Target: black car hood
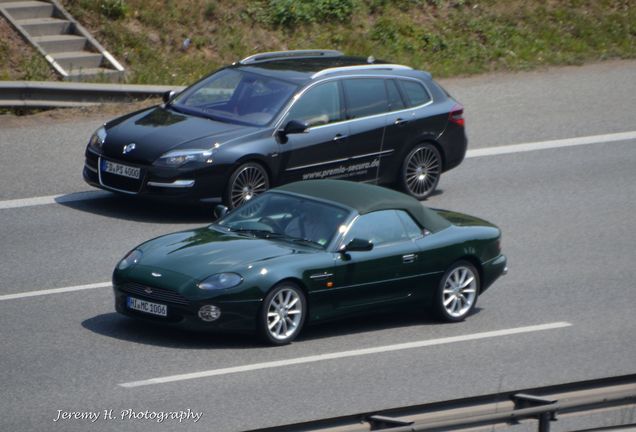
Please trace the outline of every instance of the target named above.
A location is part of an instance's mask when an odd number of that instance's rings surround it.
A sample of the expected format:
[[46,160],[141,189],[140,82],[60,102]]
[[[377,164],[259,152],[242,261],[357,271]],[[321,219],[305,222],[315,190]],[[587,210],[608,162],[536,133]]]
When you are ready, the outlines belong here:
[[[116,119],[106,124],[107,137],[102,148],[103,155],[109,157],[134,163],[149,164],[168,151],[179,148],[186,149],[198,148],[209,149],[216,143],[221,143],[253,132],[256,128],[229,123],[221,122],[206,118],[181,113],[172,109],[159,106]],[[131,143],[135,143],[135,149],[124,155],[123,147]]]

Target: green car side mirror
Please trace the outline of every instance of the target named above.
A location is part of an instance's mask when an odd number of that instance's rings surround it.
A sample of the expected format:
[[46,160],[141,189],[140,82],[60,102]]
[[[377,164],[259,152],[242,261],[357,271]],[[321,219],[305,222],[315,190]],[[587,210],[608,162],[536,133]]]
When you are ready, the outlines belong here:
[[341,253],[352,252],[365,251],[369,251],[373,249],[373,243],[368,240],[355,238],[345,245],[341,245],[340,251]]
[[229,212],[228,207],[225,206],[221,204],[219,204],[214,208],[214,212],[213,212],[215,220],[221,219],[223,217]]

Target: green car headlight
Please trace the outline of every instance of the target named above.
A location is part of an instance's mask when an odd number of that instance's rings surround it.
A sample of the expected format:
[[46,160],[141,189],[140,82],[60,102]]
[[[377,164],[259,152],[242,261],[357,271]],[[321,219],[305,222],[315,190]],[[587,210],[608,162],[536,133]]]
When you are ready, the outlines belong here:
[[89,147],[97,151],[101,151],[101,150],[106,138],[106,131],[104,127],[101,127],[95,131],[91,137],[89,141]]
[[212,155],[214,150],[210,149],[205,149],[203,150],[176,150],[167,152],[158,158],[154,163],[155,166],[159,166],[176,168],[190,162],[196,162],[210,164],[213,162]]
[[141,250],[135,249],[127,254],[120,262],[117,267],[120,270],[124,270],[138,263],[141,258],[143,254]]
[[240,284],[244,279],[238,274],[234,273],[219,273],[210,276],[205,279],[196,285],[197,287],[203,290],[214,290],[231,288],[236,286]]

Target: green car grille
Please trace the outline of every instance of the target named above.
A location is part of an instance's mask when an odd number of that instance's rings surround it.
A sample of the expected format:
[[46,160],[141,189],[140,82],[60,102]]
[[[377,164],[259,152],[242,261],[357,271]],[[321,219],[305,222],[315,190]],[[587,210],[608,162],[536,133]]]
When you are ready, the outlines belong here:
[[177,304],[186,305],[190,303],[186,298],[177,292],[160,288],[152,287],[136,283],[129,282],[120,286],[121,290],[128,293],[150,299]]

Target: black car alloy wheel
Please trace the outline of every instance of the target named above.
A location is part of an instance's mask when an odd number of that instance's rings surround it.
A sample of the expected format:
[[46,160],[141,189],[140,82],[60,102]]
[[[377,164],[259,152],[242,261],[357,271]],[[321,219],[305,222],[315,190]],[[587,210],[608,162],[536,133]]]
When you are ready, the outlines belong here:
[[475,267],[470,263],[466,261],[458,261],[447,270],[441,280],[435,298],[434,305],[435,311],[440,318],[445,321],[454,322],[462,321],[473,309],[476,304],[480,287],[480,281],[479,274]]
[[260,164],[253,162],[249,162],[240,166],[234,171],[229,180],[226,191],[225,201],[229,208],[233,209],[242,205],[249,201],[253,198],[269,189],[269,180],[267,172]]
[[281,283],[272,289],[265,298],[261,310],[259,321],[260,332],[266,342],[276,345],[281,345],[289,343],[297,336],[301,329],[304,322],[307,308],[304,293],[295,285],[291,283]]
[[431,144],[422,144],[417,146],[409,152],[404,161],[402,168],[402,180],[405,191],[420,200],[429,196],[436,188],[441,174],[442,166],[441,155],[435,146]]

